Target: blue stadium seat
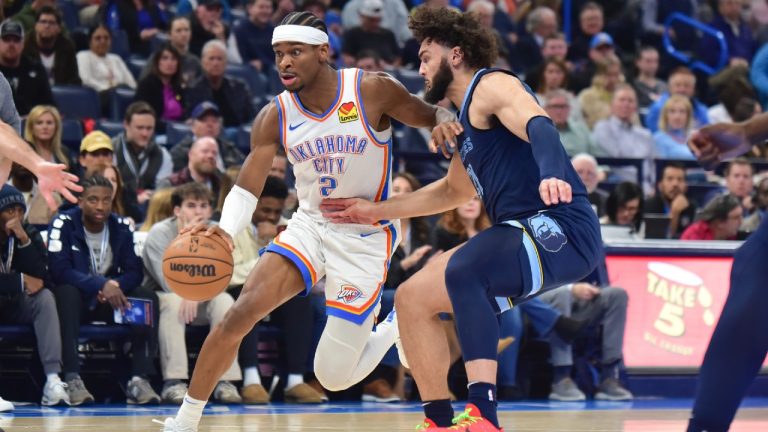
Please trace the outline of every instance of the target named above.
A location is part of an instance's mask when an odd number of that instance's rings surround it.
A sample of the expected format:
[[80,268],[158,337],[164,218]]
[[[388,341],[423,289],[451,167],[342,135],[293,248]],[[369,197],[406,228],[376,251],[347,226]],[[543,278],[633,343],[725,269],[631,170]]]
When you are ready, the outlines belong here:
[[125,31],[120,29],[121,30],[112,30],[112,34],[111,53],[115,54],[121,57],[124,61],[128,61],[130,57],[130,49],[127,35]]
[[64,117],[72,119],[78,119],[87,118],[98,119],[101,115],[100,100],[97,91],[89,87],[84,86],[66,85],[57,85],[52,87],[52,91],[55,103]]
[[63,22],[67,29],[71,30],[81,26],[79,16],[79,8],[74,1],[70,0],[60,0],[57,4],[62,13],[63,18]]
[[418,71],[414,71],[409,69],[401,68],[395,71],[394,76],[396,78],[407,88],[410,93],[416,94],[424,90],[425,82],[423,77],[419,75]]
[[110,120],[115,121],[121,121],[124,119],[124,115],[127,108],[134,100],[135,94],[135,90],[125,87],[119,87],[111,90],[109,94],[110,114]]
[[100,120],[95,128],[104,132],[111,137],[117,136],[120,133],[124,131],[123,122],[104,120]]
[[71,119],[62,119],[62,143],[75,155],[79,154],[80,144],[84,136],[82,124],[79,120]]
[[137,82],[139,80],[142,72],[148,63],[148,59],[137,57],[130,57],[126,63],[128,68],[133,75]]
[[166,147],[170,148],[188,136],[191,136],[192,134],[190,126],[184,123],[171,122],[167,122],[166,129],[166,134],[167,138]]

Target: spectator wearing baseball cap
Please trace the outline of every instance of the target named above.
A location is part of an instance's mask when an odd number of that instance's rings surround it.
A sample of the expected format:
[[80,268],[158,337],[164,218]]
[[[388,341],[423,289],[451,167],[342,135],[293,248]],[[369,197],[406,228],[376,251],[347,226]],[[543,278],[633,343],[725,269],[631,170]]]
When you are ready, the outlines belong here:
[[25,33],[21,24],[15,20],[9,19],[0,23],[0,71],[9,82],[12,90],[14,102],[20,116],[26,116],[35,105],[54,105],[54,102],[46,70],[39,61],[23,55]]
[[170,151],[175,173],[188,165],[188,154],[192,145],[199,137],[214,137],[218,145],[217,169],[223,172],[229,167],[241,165],[245,157],[232,141],[227,140],[222,133],[223,125],[221,112],[217,104],[209,101],[199,102],[192,110],[190,116],[192,124],[192,136],[189,136],[175,144]]
[[381,26],[384,12],[384,4],[382,0],[364,0],[358,11],[360,18],[360,25],[356,27],[346,30],[342,36],[342,56],[345,64],[350,66],[355,64],[355,60],[360,51],[371,50],[377,53],[387,65],[400,66],[400,51],[395,34],[390,30]]
[[607,33],[599,32],[591,37],[589,41],[588,60],[577,65],[574,74],[574,78],[571,82],[571,89],[577,92],[591,85],[599,64],[606,62],[609,58],[618,57],[613,37]]
[[[381,0],[381,27],[393,31],[400,47],[404,46],[407,41],[413,37],[408,25],[409,12],[402,0]],[[361,11],[366,10],[364,13],[370,14],[369,9],[376,9],[378,5],[370,3],[366,0],[349,0],[344,6],[341,13],[341,17],[338,17],[335,12],[329,11],[326,17],[325,22],[329,29],[335,25],[343,25],[344,32],[353,28],[361,25]]]

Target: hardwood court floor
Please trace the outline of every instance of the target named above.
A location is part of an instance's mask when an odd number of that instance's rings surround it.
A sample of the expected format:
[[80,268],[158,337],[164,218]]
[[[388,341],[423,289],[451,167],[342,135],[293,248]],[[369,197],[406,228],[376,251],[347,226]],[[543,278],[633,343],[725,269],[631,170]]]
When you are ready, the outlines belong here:
[[[200,431],[247,432],[277,431],[351,431],[373,432],[386,431],[413,431],[416,424],[421,420],[420,407],[415,404],[396,404],[386,405],[359,403],[355,404],[328,404],[312,407],[277,404],[267,407],[247,407],[213,406],[207,409]],[[506,432],[531,431],[542,432],[546,431],[579,432],[585,431],[664,432],[685,431],[691,401],[687,399],[666,400],[642,400],[630,403],[551,404],[544,402],[503,403],[500,407],[500,417]],[[55,409],[43,409],[36,407],[20,407],[12,414],[0,414],[0,428],[6,432],[37,431],[43,432],[76,431],[160,431],[160,426],[150,422],[154,418],[161,419],[176,412],[173,407],[138,407],[122,405],[102,405],[83,408]],[[731,430],[735,432],[768,432],[768,399],[750,399],[745,404]]]

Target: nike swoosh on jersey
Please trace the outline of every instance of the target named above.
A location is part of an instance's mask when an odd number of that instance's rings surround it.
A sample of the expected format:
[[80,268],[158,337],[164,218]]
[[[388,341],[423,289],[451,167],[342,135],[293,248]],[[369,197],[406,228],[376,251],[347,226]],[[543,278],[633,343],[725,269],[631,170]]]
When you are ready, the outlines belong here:
[[376,231],[365,233],[360,234],[360,237],[364,237],[362,238],[368,237],[375,234],[380,232],[382,230],[376,230]]
[[290,124],[289,125],[289,131],[292,131],[298,128],[304,124],[305,122],[306,124],[306,120],[296,125]]

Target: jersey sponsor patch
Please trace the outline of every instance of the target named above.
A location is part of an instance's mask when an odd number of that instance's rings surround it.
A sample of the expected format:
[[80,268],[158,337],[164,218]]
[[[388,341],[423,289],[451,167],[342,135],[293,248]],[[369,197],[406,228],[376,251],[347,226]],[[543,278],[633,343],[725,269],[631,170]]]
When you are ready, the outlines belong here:
[[349,304],[362,297],[363,295],[361,290],[353,286],[349,285],[342,285],[337,295],[337,300],[338,300],[346,304]]
[[567,242],[567,238],[564,232],[558,223],[547,215],[541,213],[528,219],[528,223],[532,230],[534,237],[541,246],[548,252],[558,252]]
[[354,103],[350,101],[342,104],[338,110],[339,122],[344,123],[354,121],[359,119],[357,108]]

